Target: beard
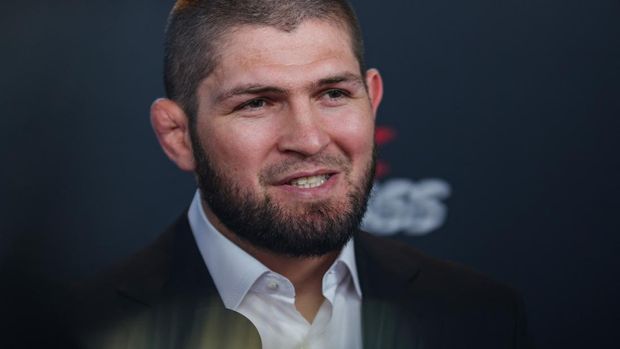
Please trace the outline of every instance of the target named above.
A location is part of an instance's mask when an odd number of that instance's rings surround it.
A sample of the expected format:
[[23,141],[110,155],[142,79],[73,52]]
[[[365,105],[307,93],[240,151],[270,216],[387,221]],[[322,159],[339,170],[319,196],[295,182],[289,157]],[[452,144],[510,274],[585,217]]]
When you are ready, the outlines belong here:
[[[243,188],[233,179],[224,175],[211,160],[194,134],[191,138],[196,162],[196,172],[199,189],[203,200],[226,228],[238,237],[248,242],[253,246],[276,254],[294,257],[310,257],[321,256],[340,249],[351,239],[356,232],[364,215],[375,172],[375,148],[359,183],[352,183],[349,177],[350,166],[345,166],[345,171],[341,172],[350,190],[345,197],[310,203],[301,202],[293,207],[287,207],[278,203],[268,193],[260,194]],[[268,174],[305,164],[339,165],[341,169],[348,161],[332,156],[317,156],[312,159],[287,161],[263,171]],[[261,175],[261,182],[265,182]]]

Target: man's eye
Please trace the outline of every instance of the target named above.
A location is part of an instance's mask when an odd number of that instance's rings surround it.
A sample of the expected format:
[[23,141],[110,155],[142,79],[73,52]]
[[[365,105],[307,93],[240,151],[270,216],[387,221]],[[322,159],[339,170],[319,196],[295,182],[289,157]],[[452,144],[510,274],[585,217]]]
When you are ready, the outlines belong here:
[[326,95],[331,99],[339,99],[346,96],[346,94],[344,91],[336,89],[333,89],[328,91],[327,90]]
[[241,110],[242,109],[258,109],[262,108],[266,106],[266,101],[263,99],[254,99],[240,105],[237,109]]

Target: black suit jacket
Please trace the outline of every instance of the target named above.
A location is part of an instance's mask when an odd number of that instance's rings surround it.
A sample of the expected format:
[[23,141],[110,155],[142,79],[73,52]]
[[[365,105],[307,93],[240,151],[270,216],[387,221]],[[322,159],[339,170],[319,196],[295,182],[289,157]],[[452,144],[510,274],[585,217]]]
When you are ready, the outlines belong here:
[[[256,329],[243,316],[225,309],[193,238],[185,213],[149,247],[99,277],[93,282],[81,286],[75,298],[70,333],[74,347],[95,348],[240,348],[261,347]],[[362,322],[364,348],[417,348],[421,349],[450,348],[528,348],[524,313],[520,300],[511,289],[463,267],[431,258],[403,243],[360,232],[355,237],[355,254],[362,291]]]

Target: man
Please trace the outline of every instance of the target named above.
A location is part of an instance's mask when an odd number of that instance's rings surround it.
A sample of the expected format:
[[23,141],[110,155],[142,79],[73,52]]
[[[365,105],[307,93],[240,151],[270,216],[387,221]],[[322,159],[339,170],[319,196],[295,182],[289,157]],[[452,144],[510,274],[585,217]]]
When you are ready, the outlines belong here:
[[266,348],[524,348],[525,330],[522,309],[512,291],[484,277],[460,267],[428,258],[410,247],[358,231],[374,176],[374,123],[384,88],[378,70],[364,68],[361,34],[354,13],[346,1],[322,0],[179,0],[172,11],[166,34],[165,78],[167,98],[154,101],[151,111],[152,126],[165,153],[181,170],[195,172],[199,189],[187,212],[151,246],[98,279],[82,292],[80,309],[79,344],[88,347],[135,348],[232,347],[262,346]]

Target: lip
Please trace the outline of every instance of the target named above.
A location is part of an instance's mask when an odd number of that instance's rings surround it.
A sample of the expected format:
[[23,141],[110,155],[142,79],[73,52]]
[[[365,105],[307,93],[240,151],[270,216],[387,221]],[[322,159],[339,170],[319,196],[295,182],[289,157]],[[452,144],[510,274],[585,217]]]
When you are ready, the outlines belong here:
[[319,170],[307,171],[299,171],[285,177],[281,180],[276,181],[275,184],[279,186],[286,185],[288,186],[291,181],[298,178],[314,176],[325,175],[330,175],[330,178],[339,173],[338,171],[329,169],[317,169]]

